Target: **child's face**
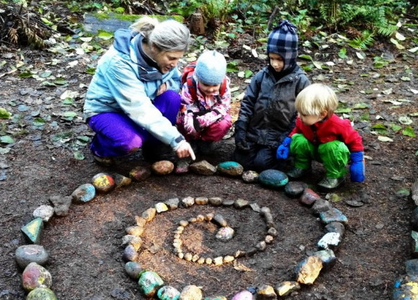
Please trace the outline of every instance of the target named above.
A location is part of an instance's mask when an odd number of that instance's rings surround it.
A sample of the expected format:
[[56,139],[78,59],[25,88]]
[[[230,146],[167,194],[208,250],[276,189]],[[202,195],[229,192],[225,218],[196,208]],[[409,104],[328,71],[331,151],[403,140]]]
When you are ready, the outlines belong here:
[[209,85],[202,83],[204,82],[199,82],[199,88],[202,93],[206,96],[210,96],[219,93],[220,88],[220,84],[214,85]]
[[270,64],[274,69],[277,72],[281,72],[284,67],[284,61],[282,57],[278,54],[274,53],[269,53],[269,56]]
[[323,120],[327,115],[327,112],[325,111],[318,116],[316,115],[306,115],[299,113],[298,114],[298,115],[301,120],[306,126],[310,126],[318,122]]

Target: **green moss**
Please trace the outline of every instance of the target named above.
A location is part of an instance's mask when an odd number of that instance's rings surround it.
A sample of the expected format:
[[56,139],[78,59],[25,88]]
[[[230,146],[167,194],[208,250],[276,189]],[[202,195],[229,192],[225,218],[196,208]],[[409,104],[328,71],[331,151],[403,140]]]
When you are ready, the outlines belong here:
[[[115,19],[123,21],[134,22],[139,19],[146,15],[131,15],[112,13],[95,13],[93,16],[99,20]],[[168,19],[174,19],[177,21],[182,23],[185,19],[181,16],[177,15],[170,16],[172,15],[147,15],[147,16],[158,19],[160,22],[165,20]]]

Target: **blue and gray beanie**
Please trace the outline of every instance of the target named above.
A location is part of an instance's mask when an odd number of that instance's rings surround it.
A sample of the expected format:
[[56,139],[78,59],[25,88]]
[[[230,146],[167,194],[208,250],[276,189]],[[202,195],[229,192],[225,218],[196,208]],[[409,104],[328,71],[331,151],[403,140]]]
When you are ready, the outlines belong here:
[[292,68],[296,63],[298,52],[298,40],[297,29],[295,25],[291,23],[287,20],[283,20],[278,26],[274,28],[272,32],[269,35],[267,45],[267,53],[274,53],[278,54],[283,58],[284,62],[284,67],[282,71]]
[[226,75],[226,62],[225,58],[222,54],[218,52],[213,50],[214,51],[208,51],[201,54],[197,61],[195,70],[194,72],[198,80],[203,83],[209,85],[216,85],[221,84],[223,80]]

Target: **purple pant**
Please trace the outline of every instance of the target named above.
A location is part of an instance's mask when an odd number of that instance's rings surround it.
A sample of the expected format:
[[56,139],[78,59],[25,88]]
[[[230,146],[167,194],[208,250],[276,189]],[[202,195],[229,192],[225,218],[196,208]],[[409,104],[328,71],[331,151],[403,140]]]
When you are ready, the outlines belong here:
[[[92,130],[96,133],[90,145],[91,151],[96,155],[103,157],[114,157],[123,156],[135,152],[138,148],[142,147],[143,143],[148,141],[158,143],[158,142],[151,134],[131,120],[128,116],[122,113],[109,112],[96,115],[89,118],[88,124]],[[156,97],[153,103],[156,108],[174,125],[176,120],[177,115],[180,108],[181,99],[179,94],[174,91],[169,90]]]

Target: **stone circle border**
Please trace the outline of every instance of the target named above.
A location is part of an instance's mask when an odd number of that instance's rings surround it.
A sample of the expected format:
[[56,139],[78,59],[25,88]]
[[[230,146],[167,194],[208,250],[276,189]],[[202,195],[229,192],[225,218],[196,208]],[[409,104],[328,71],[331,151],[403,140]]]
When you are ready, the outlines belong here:
[[[123,178],[124,178],[122,186],[129,185],[131,182],[130,177],[129,179],[128,177],[129,181],[128,183],[125,179],[128,178],[124,176],[119,174],[113,173],[112,175],[120,176]],[[29,292],[32,292],[38,289],[45,289],[49,290],[49,287],[39,287]],[[242,256],[246,256],[241,253],[239,254],[235,254],[235,255],[234,259]],[[288,283],[292,281],[286,281],[281,284],[283,284],[287,285]],[[297,289],[299,289],[299,285],[298,282],[295,282]],[[328,222],[323,219],[322,218],[322,222],[326,224]],[[104,172],[106,173],[98,173],[101,174],[106,174],[108,175],[112,173],[108,173]],[[280,296],[286,296],[287,294],[288,293],[279,295]],[[53,291],[51,290],[52,295],[56,297]],[[306,259],[300,263],[301,264],[306,261]],[[223,174],[220,175],[229,175],[225,173]],[[129,259],[125,259],[125,261],[129,261]],[[129,247],[133,245],[131,245],[126,246]],[[58,299],[56,298],[50,298],[53,299]],[[319,244],[321,241],[318,242],[318,243]],[[254,171],[249,171],[252,172]],[[95,175],[96,176],[99,174]],[[94,195],[93,198],[95,197]],[[24,227],[23,225],[22,228]],[[125,250],[126,252],[126,247]]]

